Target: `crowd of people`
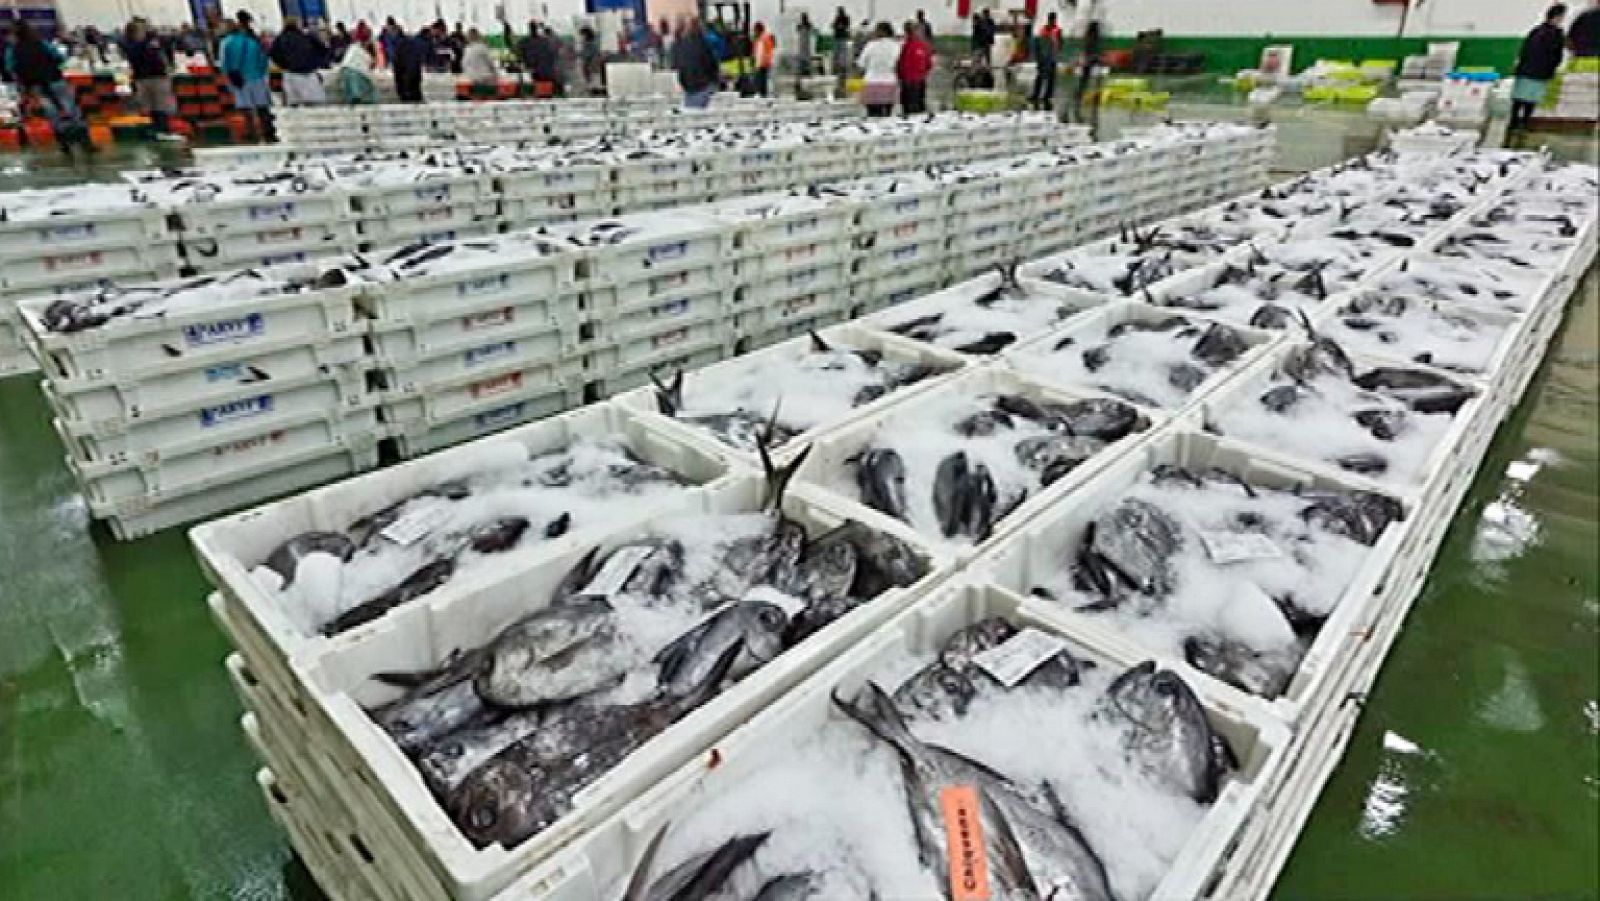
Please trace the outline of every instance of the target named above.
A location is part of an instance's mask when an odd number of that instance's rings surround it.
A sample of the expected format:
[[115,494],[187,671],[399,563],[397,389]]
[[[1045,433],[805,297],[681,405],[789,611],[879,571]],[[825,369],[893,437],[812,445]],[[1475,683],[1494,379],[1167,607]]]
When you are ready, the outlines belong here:
[[1562,30],[1569,7],[1558,2],[1546,10],[1543,20],[1528,33],[1521,46],[1514,74],[1509,132],[1526,131],[1530,125],[1533,113],[1546,97],[1550,82],[1561,65],[1565,49],[1578,58],[1592,58],[1600,56],[1600,0],[1592,0],[1588,8],[1577,16],[1566,31]]

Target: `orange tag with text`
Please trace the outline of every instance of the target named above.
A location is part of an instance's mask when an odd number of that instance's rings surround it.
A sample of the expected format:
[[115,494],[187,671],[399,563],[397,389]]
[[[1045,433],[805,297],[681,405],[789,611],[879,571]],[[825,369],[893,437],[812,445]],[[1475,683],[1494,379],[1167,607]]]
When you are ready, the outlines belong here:
[[943,789],[940,798],[946,831],[949,866],[950,890],[951,901],[988,901],[991,897],[986,852],[981,815],[980,797],[974,785],[958,785]]

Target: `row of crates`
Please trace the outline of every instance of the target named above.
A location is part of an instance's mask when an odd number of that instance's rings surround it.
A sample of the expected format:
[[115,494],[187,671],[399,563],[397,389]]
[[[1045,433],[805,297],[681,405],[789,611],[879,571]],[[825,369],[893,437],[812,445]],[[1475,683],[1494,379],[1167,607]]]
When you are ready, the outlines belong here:
[[[1254,404],[1247,376],[1275,368],[1303,339],[1288,332],[1252,336],[1253,349],[1172,409],[1149,410],[1151,427],[1105,450],[1004,517],[991,538],[969,548],[878,514],[852,495],[839,469],[874,439],[961,398],[1001,394],[1042,403],[1106,396],[1057,372],[1025,371],[1022,356],[1136,317],[1158,322],[1171,310],[1041,286],[1039,301],[1071,309],[1067,319],[1045,322],[1005,354],[964,353],[890,333],[892,322],[975,302],[1002,284],[990,275],[820,333],[823,342],[937,367],[939,374],[817,427],[783,450],[791,460],[803,443],[812,448],[782,508],[786,519],[825,531],[851,520],[903,540],[927,566],[919,580],[875,599],[734,685],[630,755],[535,836],[511,846],[477,847],[465,837],[370,711],[394,697],[369,678],[374,672],[427,669],[452,649],[477,647],[533,610],[590,549],[615,550],[687,516],[760,510],[764,489],[755,457],[694,425],[657,415],[648,390],[564,414],[489,439],[203,526],[192,534],[203,568],[217,590],[208,603],[235,650],[226,667],[247,711],[240,724],[260,757],[263,798],[324,890],[334,898],[597,899],[625,884],[663,829],[689,828],[742,780],[757,777],[838,718],[829,701],[914,654],[931,656],[956,631],[995,615],[1044,633],[1113,674],[1153,658],[1184,681],[1234,758],[1232,773],[1154,883],[1154,898],[1264,898],[1348,733],[1353,708],[1343,699],[1369,686],[1495,429],[1525,387],[1581,271],[1595,258],[1596,215],[1592,202],[1573,236],[1541,244],[1540,277],[1518,291],[1524,309],[1507,339],[1518,349],[1475,383],[1484,393],[1462,411],[1420,484],[1393,496],[1407,515],[1385,527],[1339,582],[1337,603],[1282,697],[1270,701],[1212,677],[1119,625],[1075,612],[1032,591],[1041,576],[1071,559],[1090,522],[1159,466],[1200,474],[1216,466],[1262,488],[1391,491],[1303,456],[1207,433],[1201,411],[1222,398]],[[529,543],[487,579],[463,578],[334,639],[308,631],[251,572],[281,543],[308,530],[332,530],[506,459],[553,451],[596,436],[620,442],[644,460],[680,472],[690,484],[676,496],[557,542]],[[1375,287],[1404,263],[1450,259],[1451,241],[1505,192],[1553,197],[1596,185],[1594,173],[1537,187],[1539,160],[1525,154],[1514,171],[1493,175],[1497,159],[1450,178],[1489,178],[1482,200],[1429,227],[1425,241],[1410,249],[1393,248],[1362,287]],[[688,375],[690,385],[757,379],[813,352],[809,336]],[[1275,203],[1254,193],[1194,217],[1211,225],[1226,223],[1236,207]],[[1375,180],[1367,193],[1339,195],[1380,206],[1390,187]],[[1379,361],[1406,366],[1416,347],[1400,346]],[[1345,298],[1329,298],[1317,318],[1326,324]],[[1321,235],[1339,228],[1337,221],[1311,221]],[[1282,231],[1254,242],[1269,253]],[[1247,258],[1242,244],[1225,254],[1232,263]]]

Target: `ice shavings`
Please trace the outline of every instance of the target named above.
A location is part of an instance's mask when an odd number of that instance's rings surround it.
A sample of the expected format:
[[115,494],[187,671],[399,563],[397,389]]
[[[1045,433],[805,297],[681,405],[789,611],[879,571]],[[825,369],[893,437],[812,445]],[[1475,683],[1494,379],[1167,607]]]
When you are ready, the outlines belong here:
[[1328,336],[1354,351],[1400,360],[1407,360],[1456,373],[1479,374],[1488,371],[1509,323],[1472,315],[1439,303],[1376,291],[1369,291],[1352,298],[1320,326]]
[[1048,330],[1083,308],[1054,296],[1034,293],[1012,286],[991,287],[992,279],[979,280],[900,305],[870,319],[872,324],[916,340],[965,353],[987,356]]

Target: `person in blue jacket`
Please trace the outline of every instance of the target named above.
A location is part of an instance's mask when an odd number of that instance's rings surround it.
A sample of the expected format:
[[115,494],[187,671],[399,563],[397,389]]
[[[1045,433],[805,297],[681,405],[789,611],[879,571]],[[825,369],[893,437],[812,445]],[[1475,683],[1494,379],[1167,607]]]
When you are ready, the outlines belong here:
[[44,104],[61,150],[70,157],[74,146],[81,147],[87,154],[94,151],[85,122],[76,102],[73,88],[66,80],[61,68],[65,56],[57,46],[37,35],[29,21],[21,20],[16,23],[12,42],[5,49],[4,68],[12,77],[23,94],[32,94]]
[[259,38],[252,29],[253,18],[248,11],[239,11],[234,27],[223,39],[220,46],[221,68],[232,87],[235,107],[259,126],[259,137],[269,142],[276,141],[275,127],[271,111],[271,97],[268,79],[269,57]]

